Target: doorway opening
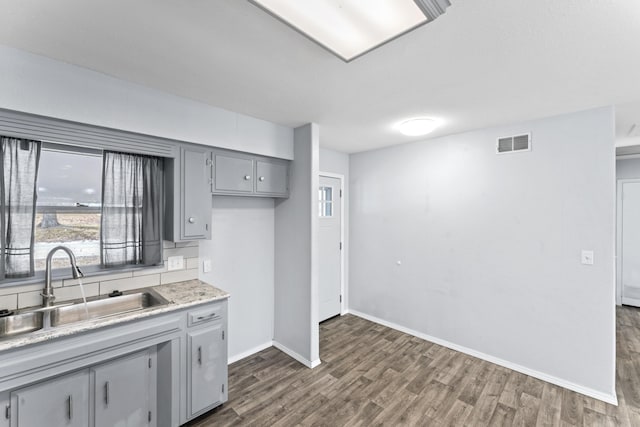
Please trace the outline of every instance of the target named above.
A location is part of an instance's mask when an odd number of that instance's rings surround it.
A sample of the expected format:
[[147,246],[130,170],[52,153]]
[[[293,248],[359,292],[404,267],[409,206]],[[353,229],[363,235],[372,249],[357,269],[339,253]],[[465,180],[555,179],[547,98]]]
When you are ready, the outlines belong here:
[[345,313],[344,282],[345,245],[344,240],[344,175],[321,172],[319,177],[318,200],[319,230],[319,255],[318,318],[320,322]]

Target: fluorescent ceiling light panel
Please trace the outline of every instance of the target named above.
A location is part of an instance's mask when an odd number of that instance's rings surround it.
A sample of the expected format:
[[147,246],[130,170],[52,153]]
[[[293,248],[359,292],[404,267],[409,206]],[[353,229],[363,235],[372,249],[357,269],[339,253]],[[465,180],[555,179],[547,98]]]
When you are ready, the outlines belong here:
[[[347,62],[427,22],[428,18],[414,0],[249,0],[283,21]],[[449,1],[445,0],[426,0],[431,1]]]

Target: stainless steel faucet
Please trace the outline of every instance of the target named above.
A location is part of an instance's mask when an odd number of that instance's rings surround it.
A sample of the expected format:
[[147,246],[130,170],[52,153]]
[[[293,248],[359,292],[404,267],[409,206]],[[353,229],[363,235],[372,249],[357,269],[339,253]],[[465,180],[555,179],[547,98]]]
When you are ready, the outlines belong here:
[[75,256],[71,250],[64,246],[56,246],[48,254],[46,260],[45,287],[41,294],[43,298],[43,307],[48,307],[52,306],[55,299],[51,282],[51,265],[53,256],[58,250],[62,250],[66,252],[70,259],[72,275],[74,279],[78,279],[84,276],[77,266]]

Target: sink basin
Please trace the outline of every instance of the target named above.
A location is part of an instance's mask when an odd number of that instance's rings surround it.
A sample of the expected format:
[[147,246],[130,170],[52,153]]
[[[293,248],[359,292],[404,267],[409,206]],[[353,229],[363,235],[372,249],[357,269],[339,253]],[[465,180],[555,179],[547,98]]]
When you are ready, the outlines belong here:
[[169,302],[151,289],[129,293],[123,295],[111,297],[101,297],[103,298],[88,301],[85,310],[85,304],[81,301],[74,302],[73,304],[60,306],[51,311],[51,326],[53,327],[86,320],[99,318],[147,309],[148,308],[167,304]]
[[26,312],[28,313],[16,314],[0,318],[0,339],[35,331],[41,329],[43,325],[43,312]]

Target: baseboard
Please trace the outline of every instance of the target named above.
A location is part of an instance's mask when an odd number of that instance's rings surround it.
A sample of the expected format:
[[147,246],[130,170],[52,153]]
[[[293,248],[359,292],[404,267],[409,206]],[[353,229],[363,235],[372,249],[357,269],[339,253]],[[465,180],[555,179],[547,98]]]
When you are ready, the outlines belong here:
[[228,360],[228,364],[231,364],[257,353],[273,346],[273,341],[269,341],[243,352],[230,357]]
[[309,368],[313,368],[320,365],[321,361],[318,359],[311,361],[302,356],[296,352],[292,350],[280,343],[274,340],[272,345],[286,354]]
[[440,339],[370,315],[360,312],[356,310],[350,309],[349,313],[373,322],[425,340],[469,355],[507,368],[553,384],[605,402],[614,405],[618,405],[616,393],[608,394],[561,379],[499,358]]

